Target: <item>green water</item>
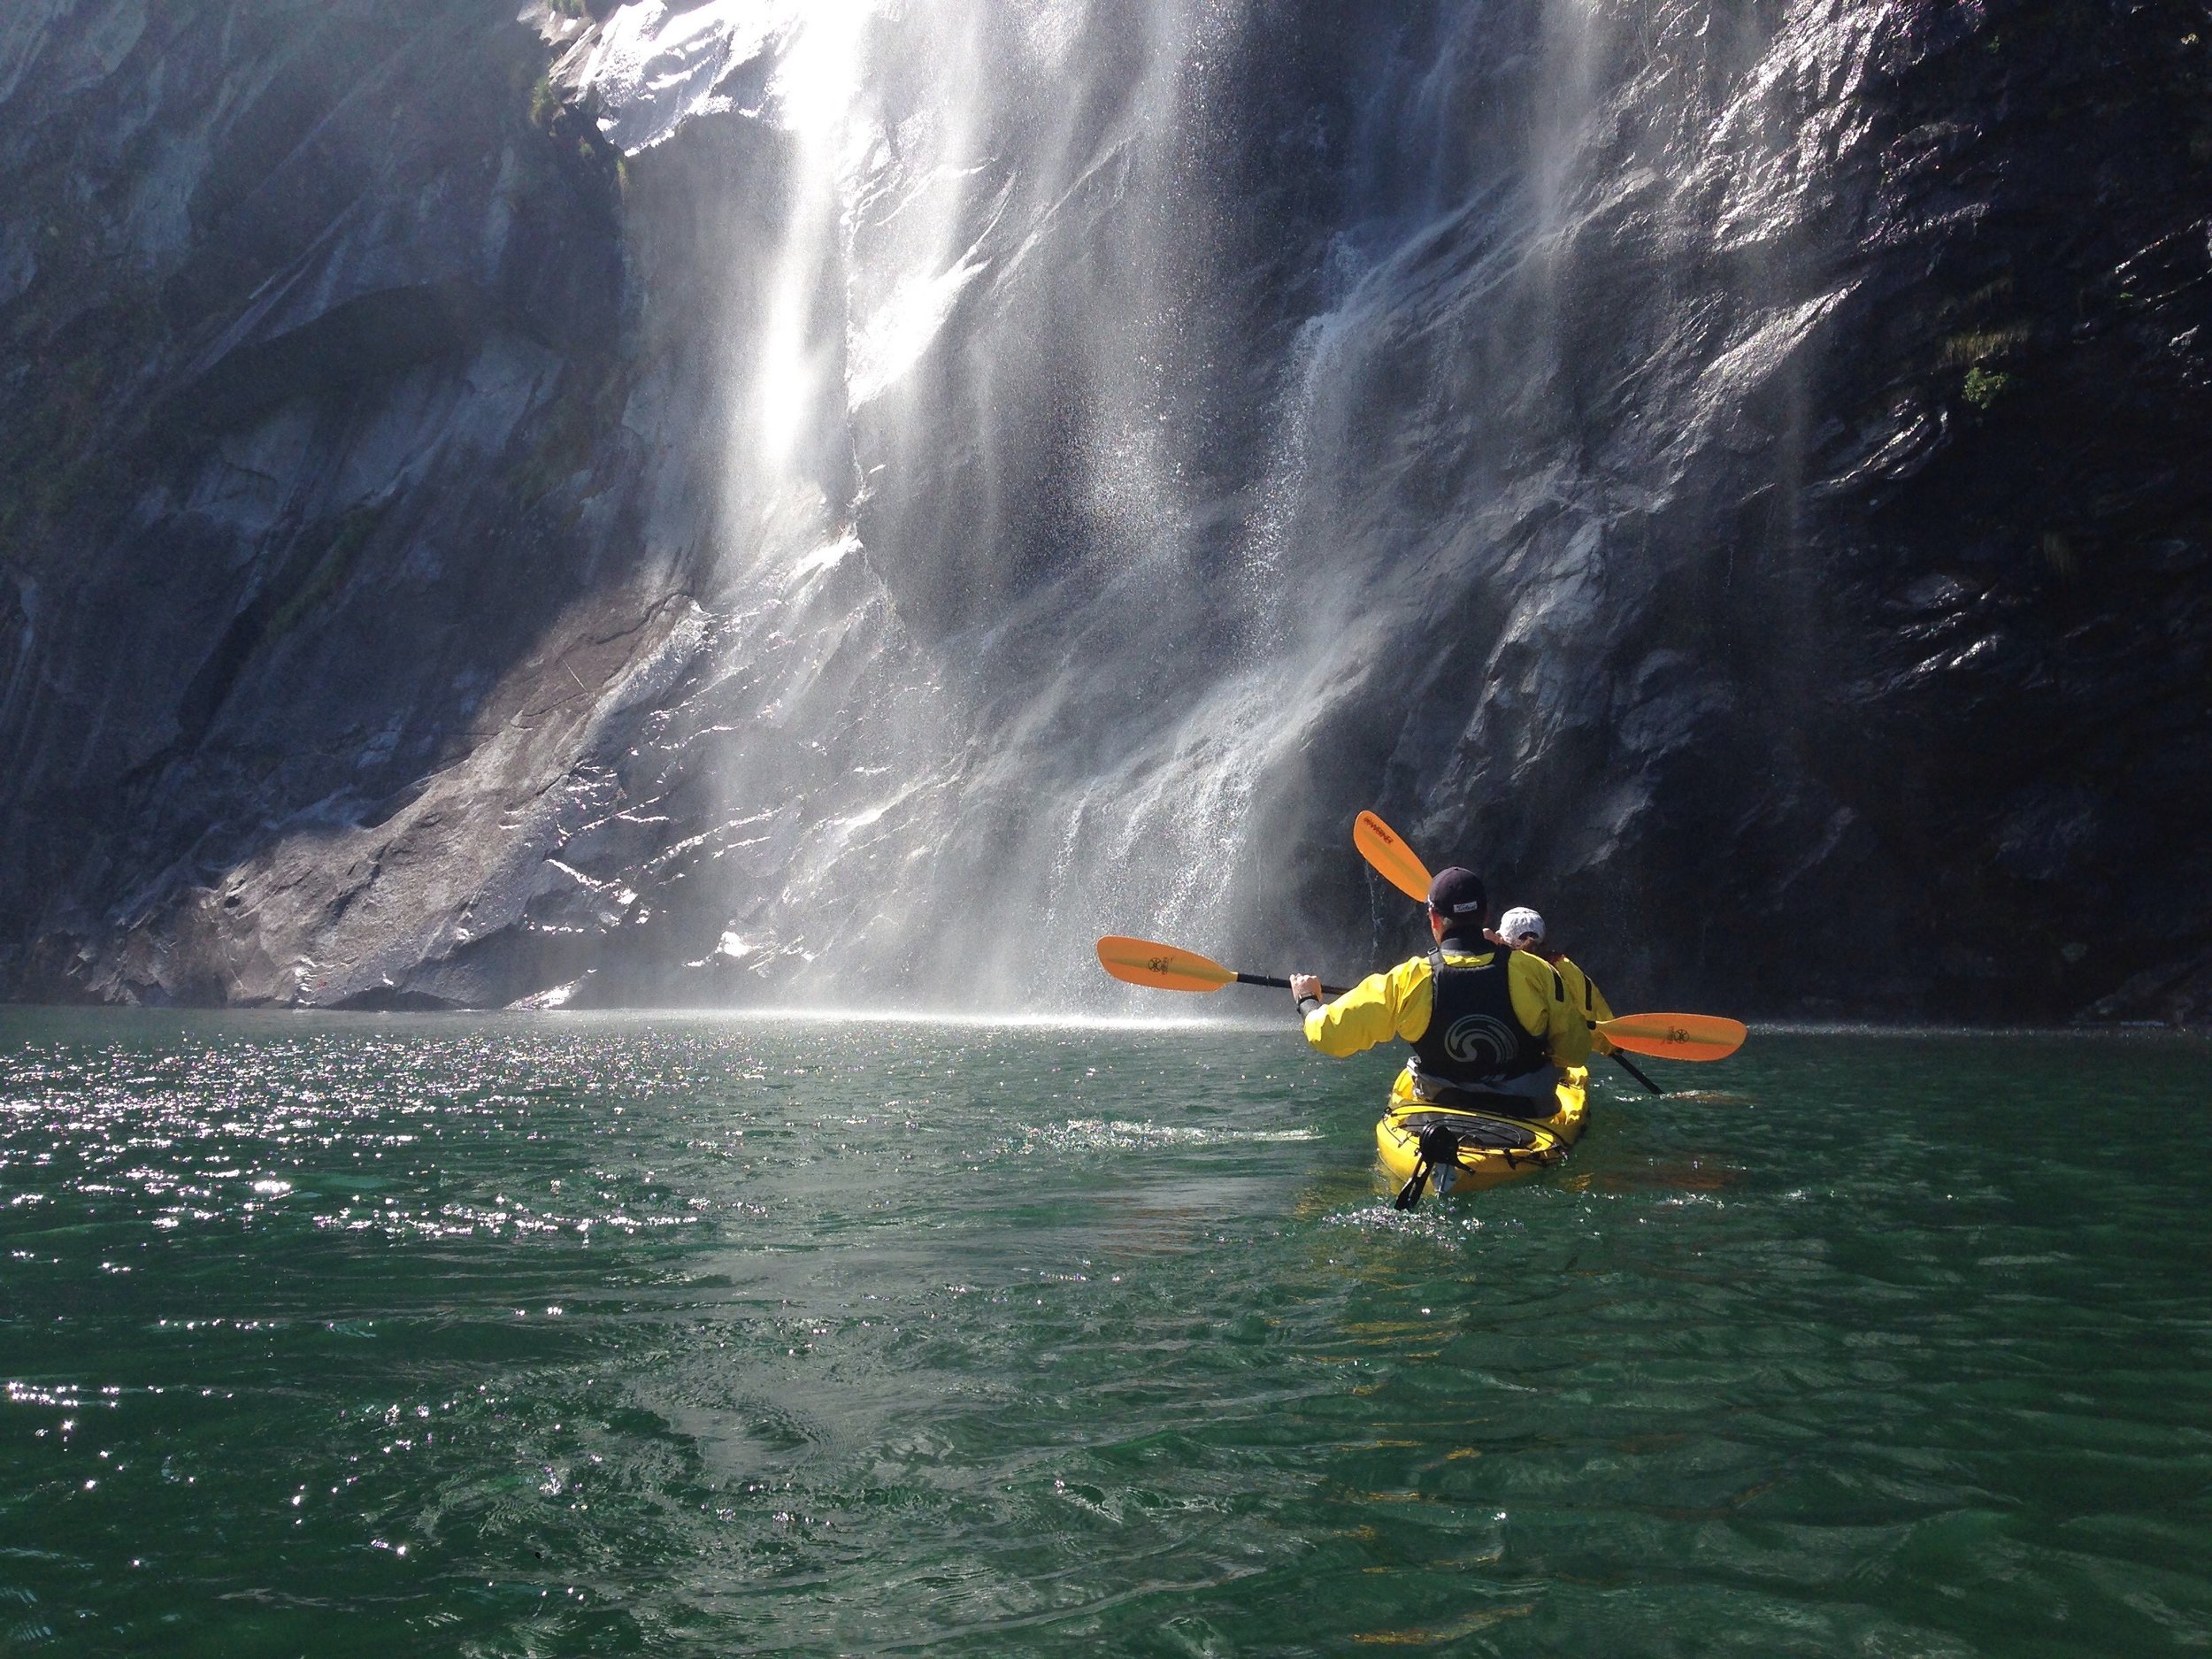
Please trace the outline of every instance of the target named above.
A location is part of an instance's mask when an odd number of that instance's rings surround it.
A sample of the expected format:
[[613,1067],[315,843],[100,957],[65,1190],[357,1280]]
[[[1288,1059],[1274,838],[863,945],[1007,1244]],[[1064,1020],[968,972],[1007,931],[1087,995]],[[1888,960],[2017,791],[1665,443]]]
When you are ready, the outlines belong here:
[[882,1027],[713,1019],[130,1018],[0,1012],[0,1648],[204,1655],[1346,1653],[1370,1643],[1498,1655],[2122,1655],[2201,1652],[2212,1639],[2212,1055],[2185,1041],[1761,1036],[1728,1064],[1665,1073],[1704,1091],[1652,1102],[1608,1087],[1570,1164],[1518,1185],[1393,1214],[1375,1171],[1371,1126],[1388,1062],[1328,1063],[1278,1032]]

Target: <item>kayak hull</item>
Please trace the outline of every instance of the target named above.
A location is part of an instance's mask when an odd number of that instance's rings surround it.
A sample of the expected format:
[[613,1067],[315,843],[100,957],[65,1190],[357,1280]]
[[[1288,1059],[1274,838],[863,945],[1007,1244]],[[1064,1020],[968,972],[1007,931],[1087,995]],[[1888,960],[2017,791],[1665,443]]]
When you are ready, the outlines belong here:
[[1380,1161],[1392,1181],[1402,1184],[1412,1175],[1418,1157],[1417,1141],[1424,1129],[1439,1125],[1450,1128],[1461,1142],[1457,1169],[1434,1171],[1435,1189],[1440,1192],[1495,1185],[1560,1163],[1582,1132],[1586,1118],[1588,1077],[1586,1068],[1565,1070],[1555,1091],[1557,1106],[1551,1117],[1537,1119],[1431,1105],[1412,1096],[1409,1078],[1402,1072],[1376,1132]]

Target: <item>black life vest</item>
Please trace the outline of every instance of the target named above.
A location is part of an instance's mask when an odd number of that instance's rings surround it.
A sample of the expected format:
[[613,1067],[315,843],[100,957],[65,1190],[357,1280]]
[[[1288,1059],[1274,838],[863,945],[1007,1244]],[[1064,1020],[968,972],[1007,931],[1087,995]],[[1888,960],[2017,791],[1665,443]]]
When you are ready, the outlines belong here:
[[1427,1027],[1415,1043],[1411,1065],[1416,1083],[1480,1089],[1518,1079],[1551,1064],[1544,1037],[1529,1033],[1514,1010],[1510,992],[1509,950],[1497,947],[1484,964],[1447,964],[1441,949],[1430,954],[1433,1005]]

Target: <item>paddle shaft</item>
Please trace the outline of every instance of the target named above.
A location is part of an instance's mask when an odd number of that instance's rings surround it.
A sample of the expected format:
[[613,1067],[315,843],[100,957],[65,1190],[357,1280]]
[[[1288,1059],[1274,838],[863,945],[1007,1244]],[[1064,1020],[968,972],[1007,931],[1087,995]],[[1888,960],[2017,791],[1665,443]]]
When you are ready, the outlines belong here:
[[1663,1094],[1663,1090],[1638,1067],[1617,1049],[1612,1055],[1617,1063],[1647,1090],[1655,1094]]
[[[1286,978],[1237,972],[1234,982],[1273,988],[1290,989],[1290,980]],[[1346,994],[1348,988],[1323,985],[1320,989],[1325,998],[1333,999]]]

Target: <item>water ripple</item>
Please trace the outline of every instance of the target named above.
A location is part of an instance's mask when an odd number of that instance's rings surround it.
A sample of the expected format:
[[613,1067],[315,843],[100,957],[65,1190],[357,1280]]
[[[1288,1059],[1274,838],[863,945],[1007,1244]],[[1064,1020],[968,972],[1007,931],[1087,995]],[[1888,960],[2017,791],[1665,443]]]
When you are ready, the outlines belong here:
[[[1371,1154],[1384,1065],[1327,1066],[1269,1033],[871,1029],[720,1021],[132,1019],[12,1014],[1,1072],[0,1628],[29,1652],[100,1629],[104,1650],[509,1652],[1263,1651],[2164,1653],[2212,1641],[2212,1299],[2198,1274],[2144,1269],[2204,1255],[2205,1061],[2195,1049],[1771,1037],[1731,1065],[1730,1098],[1606,1099],[1569,1164],[1525,1182],[1396,1213]],[[2124,1054],[2129,1119],[2172,1125],[2156,1161],[2082,1125],[2113,1108],[2112,1065]]]

